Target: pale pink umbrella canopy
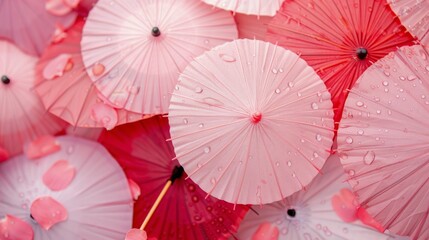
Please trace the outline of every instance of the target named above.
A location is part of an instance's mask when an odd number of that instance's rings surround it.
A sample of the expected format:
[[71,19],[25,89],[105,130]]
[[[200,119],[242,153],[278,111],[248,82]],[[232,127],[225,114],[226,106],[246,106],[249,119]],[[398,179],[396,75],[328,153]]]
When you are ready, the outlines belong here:
[[179,74],[193,58],[215,46],[231,40],[237,38],[237,29],[232,16],[227,12],[212,8],[198,0],[149,0],[145,1],[131,0],[127,1],[111,0],[100,0],[91,11],[89,15],[83,31],[82,46],[83,60],[89,75],[95,85],[106,98],[119,108],[143,114],[154,114],[167,113],[170,97]]
[[31,160],[21,155],[0,164],[0,217],[1,218],[8,214],[15,216],[28,223],[34,231],[34,240],[44,240],[109,239],[115,240],[122,239],[131,226],[133,205],[133,201],[128,186],[128,181],[119,165],[101,145],[95,142],[68,136],[56,138],[61,147],[59,151],[42,157],[36,160]]
[[140,120],[146,117],[141,114],[130,112],[123,109],[117,109],[103,98],[93,84],[85,69],[82,60],[80,44],[84,22],[83,20],[78,20],[75,25],[65,32],[67,36],[60,42],[49,46],[41,57],[36,67],[37,81],[36,91],[40,97],[46,109],[51,113],[66,121],[75,127],[105,128],[109,130],[118,125]]
[[387,0],[393,10],[397,15],[403,24],[408,30],[412,35],[419,39],[420,43],[426,47],[426,49],[429,49],[429,0]]
[[35,83],[35,67],[37,60],[35,57],[25,54],[10,42],[0,40],[0,75],[1,79],[0,86],[0,147],[6,149],[10,157],[21,152],[24,144],[40,136],[48,134],[53,134],[60,131],[65,124],[61,120],[46,112],[37,94],[32,91]]
[[[237,234],[237,239],[255,239],[263,233],[266,235],[277,232],[275,240],[307,240],[311,239],[328,240],[336,240],[345,239],[350,240],[375,239],[380,240],[385,239],[393,239],[392,236],[381,233],[374,229],[361,223],[356,217],[347,222],[342,219],[338,214],[342,212],[351,215],[356,215],[357,208],[346,208],[351,201],[343,198],[342,202],[336,203],[334,199],[341,195],[341,192],[349,190],[350,186],[346,182],[347,176],[341,166],[340,160],[337,155],[331,155],[322,169],[322,174],[315,177],[311,184],[304,189],[281,201],[259,207],[255,206],[253,211],[249,211],[241,224]],[[340,205],[337,211],[335,209],[335,204]]]
[[203,190],[215,197],[232,203],[247,204],[263,204],[280,200],[300,190],[309,183],[319,172],[329,154],[333,136],[333,113],[330,95],[322,81],[308,65],[294,53],[269,43],[256,40],[240,39],[217,47],[196,58],[182,73],[171,100],[169,118],[171,127],[170,131],[177,158],[192,180],[198,184]]
[[234,18],[236,22],[239,35],[239,38],[244,38],[261,40],[265,40],[265,38],[267,31],[268,24],[272,19],[272,17],[266,16],[262,16],[260,17],[252,15],[239,14],[235,14]]
[[429,124],[429,56],[426,50],[420,45],[409,47],[403,47],[380,60],[365,71],[349,94],[338,133],[338,149],[344,167],[349,175],[349,182],[359,197],[359,201],[367,210],[369,214],[385,228],[396,234],[410,236],[414,239],[429,239],[429,222],[427,218],[429,206],[427,199],[429,192],[428,164],[429,158],[428,146]]
[[201,0],[204,2],[219,8],[231,11],[235,13],[241,13],[249,15],[266,16],[274,16],[279,9],[281,5],[284,0]]
[[0,17],[2,15],[0,31],[0,38],[5,38],[12,41],[24,51],[33,55],[40,55],[48,45],[57,29],[66,28],[70,27],[76,19],[77,13],[71,11],[62,15],[57,15],[53,14],[46,9],[47,1],[39,0],[2,0],[0,3]]

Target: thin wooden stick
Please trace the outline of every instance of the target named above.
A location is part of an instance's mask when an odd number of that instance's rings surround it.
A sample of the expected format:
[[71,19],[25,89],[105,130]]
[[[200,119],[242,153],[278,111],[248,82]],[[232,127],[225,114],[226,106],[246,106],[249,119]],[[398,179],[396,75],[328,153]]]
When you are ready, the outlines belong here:
[[170,179],[165,185],[155,202],[151,208],[148,214],[144,220],[140,228],[140,230],[144,230],[144,229],[155,211],[157,208],[159,204],[165,195],[167,191],[172,184],[172,182]]

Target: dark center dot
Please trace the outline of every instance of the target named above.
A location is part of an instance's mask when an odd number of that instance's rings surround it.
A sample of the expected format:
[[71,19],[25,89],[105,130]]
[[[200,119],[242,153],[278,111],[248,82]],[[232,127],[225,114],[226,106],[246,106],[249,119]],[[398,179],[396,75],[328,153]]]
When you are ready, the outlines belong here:
[[34,220],[35,220],[33,216],[31,215],[33,214],[30,214],[30,218]]
[[157,27],[153,27],[151,32],[152,36],[157,37],[161,35],[161,32],[159,28]]
[[10,80],[8,76],[4,75],[1,77],[1,80],[4,85],[5,84],[9,84],[10,82]]
[[368,50],[365,48],[361,48],[363,47],[359,48],[356,51],[356,55],[360,60],[364,60],[366,58],[368,54]]
[[295,217],[296,215],[296,210],[294,209],[288,209],[287,211],[287,215],[291,217]]
[[170,178],[170,179],[173,183],[176,179],[178,179],[182,176],[184,172],[184,168],[181,166],[175,166],[172,172],[172,174]]

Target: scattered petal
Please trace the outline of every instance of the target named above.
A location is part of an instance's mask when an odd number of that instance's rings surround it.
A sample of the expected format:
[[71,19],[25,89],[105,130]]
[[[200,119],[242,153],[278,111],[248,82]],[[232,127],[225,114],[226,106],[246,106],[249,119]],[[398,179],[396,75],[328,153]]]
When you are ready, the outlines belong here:
[[71,55],[69,54],[60,54],[60,55],[53,59],[47,64],[43,70],[43,76],[44,78],[49,80],[62,76],[67,69],[68,64],[70,64],[71,59]]
[[45,9],[50,13],[57,16],[62,16],[67,14],[72,11],[72,8],[66,4],[65,4],[63,0],[46,0]]
[[104,65],[100,63],[96,63],[92,68],[92,72],[94,76],[99,76],[103,74],[105,70],[105,66]]
[[131,179],[128,179],[128,181],[131,193],[134,200],[137,200],[141,193],[140,187],[139,186],[136,182]]
[[0,147],[0,163],[7,160],[9,158],[9,154],[7,150],[3,148]]
[[369,215],[365,208],[361,207],[359,207],[359,209],[357,211],[357,216],[360,221],[364,224],[374,228],[379,231],[382,232],[386,231],[385,230],[381,224],[376,221],[373,217]]
[[6,215],[5,218],[1,219],[0,222],[0,239],[23,240],[33,240],[34,233],[32,228],[31,225],[24,221],[12,215]]
[[33,201],[30,210],[32,216],[39,225],[46,230],[49,230],[53,226],[58,223],[66,220],[68,216],[67,210],[65,208],[62,204],[58,202],[50,196],[46,196],[44,197],[40,197]]
[[351,222],[356,221],[357,217],[356,213],[358,208],[359,207],[354,194],[348,189],[344,188],[340,190],[339,195],[334,195],[331,200],[331,202],[333,209],[340,218],[345,222]]
[[91,114],[92,119],[98,123],[99,123],[108,130],[109,130],[113,129],[116,125],[118,121],[118,116],[116,110],[109,106],[103,103],[97,103],[92,107]]
[[43,182],[47,187],[53,191],[59,191],[64,189],[68,187],[71,182],[74,178],[76,173],[76,169],[74,166],[70,165],[68,161],[66,160],[61,160],[57,161],[47,170],[43,176]]
[[136,229],[133,228],[128,231],[126,235],[125,240],[147,240],[147,234],[144,230]]
[[29,159],[36,159],[50,154],[60,150],[62,148],[56,140],[54,136],[46,135],[42,136],[35,140],[30,143],[27,149],[26,154]]
[[267,222],[260,224],[259,226],[252,238],[252,240],[277,240],[279,237],[279,229],[275,226]]

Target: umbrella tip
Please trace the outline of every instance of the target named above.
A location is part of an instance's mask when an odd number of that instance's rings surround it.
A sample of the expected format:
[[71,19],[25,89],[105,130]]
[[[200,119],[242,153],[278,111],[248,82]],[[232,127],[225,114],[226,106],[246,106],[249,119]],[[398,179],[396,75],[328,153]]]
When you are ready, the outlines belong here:
[[172,174],[170,178],[171,182],[174,183],[174,181],[182,176],[184,172],[184,168],[181,166],[175,166],[173,170]]
[[151,31],[152,36],[157,37],[161,35],[161,32],[159,28],[157,27],[153,27]]
[[366,59],[368,54],[368,50],[365,48],[361,47],[357,49],[356,52],[356,56],[361,60],[362,60]]
[[296,215],[296,210],[292,208],[287,210],[287,215],[290,217],[294,218]]
[[262,113],[258,112],[256,112],[252,114],[251,119],[252,123],[257,124],[255,123],[259,123],[262,119]]
[[2,83],[5,84],[9,84],[10,83],[10,79],[7,75],[3,75],[1,78]]

